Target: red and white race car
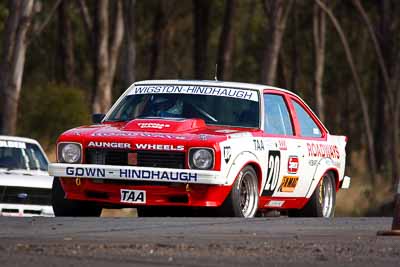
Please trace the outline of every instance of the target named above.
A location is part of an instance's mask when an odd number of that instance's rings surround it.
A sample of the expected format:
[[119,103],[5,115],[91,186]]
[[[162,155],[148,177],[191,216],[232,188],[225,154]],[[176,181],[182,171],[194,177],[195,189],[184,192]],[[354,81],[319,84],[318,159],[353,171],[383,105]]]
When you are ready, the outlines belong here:
[[97,114],[93,116],[96,125],[79,127],[65,132],[59,138],[57,144],[58,163],[50,164],[49,173],[55,177],[53,185],[53,208],[56,216],[99,216],[103,207],[137,207],[139,216],[156,216],[188,215],[182,211],[195,210],[206,210],[215,215],[243,217],[255,217],[258,211],[279,210],[288,212],[289,216],[306,216],[329,217],[334,215],[337,189],[350,187],[350,178],[344,175],[347,137],[331,135],[318,118],[298,96],[289,91],[264,85],[214,81],[150,80],[135,83],[123,94],[106,115]]

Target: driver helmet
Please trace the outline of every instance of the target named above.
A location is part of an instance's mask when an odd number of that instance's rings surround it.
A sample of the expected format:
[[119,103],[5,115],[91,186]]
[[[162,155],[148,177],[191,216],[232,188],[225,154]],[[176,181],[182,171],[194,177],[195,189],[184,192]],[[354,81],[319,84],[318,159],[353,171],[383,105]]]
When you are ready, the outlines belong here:
[[155,97],[152,102],[153,102],[154,109],[156,112],[158,116],[178,116],[182,114],[182,109],[183,105],[182,101],[178,100],[177,96],[165,95],[161,95]]

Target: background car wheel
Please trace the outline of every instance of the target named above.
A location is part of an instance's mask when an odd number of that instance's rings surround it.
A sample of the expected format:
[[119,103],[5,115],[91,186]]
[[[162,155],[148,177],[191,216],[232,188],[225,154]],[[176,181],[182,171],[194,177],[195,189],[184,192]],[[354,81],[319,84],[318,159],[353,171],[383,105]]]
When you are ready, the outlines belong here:
[[320,182],[315,190],[313,194],[304,208],[299,210],[290,210],[288,214],[291,217],[321,217],[330,218],[334,217],[336,198],[336,186],[335,179],[331,173],[325,173]]
[[69,200],[65,199],[65,193],[63,189],[59,178],[55,177],[53,180],[52,191],[52,205],[55,216],[67,217],[100,217],[102,210],[102,208],[97,206],[92,203],[88,202],[78,201]]
[[258,208],[259,197],[258,186],[258,181],[256,173],[254,169],[251,166],[247,166],[242,169],[233,185],[232,190],[223,204],[218,210],[218,214],[222,216],[231,217],[243,217],[250,218],[255,216]]

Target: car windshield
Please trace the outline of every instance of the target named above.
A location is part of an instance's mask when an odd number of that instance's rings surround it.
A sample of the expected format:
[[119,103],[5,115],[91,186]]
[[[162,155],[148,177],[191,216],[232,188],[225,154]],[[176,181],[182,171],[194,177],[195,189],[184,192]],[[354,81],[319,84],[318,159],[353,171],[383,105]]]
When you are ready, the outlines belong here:
[[38,170],[47,171],[48,167],[48,163],[42,152],[37,145],[23,142],[16,141],[12,141],[0,140],[0,169],[15,170]]
[[129,121],[138,118],[198,118],[202,119],[208,124],[229,126],[259,128],[259,101],[257,91],[231,88],[189,86],[143,86],[134,88],[119,103],[112,111],[105,121]]

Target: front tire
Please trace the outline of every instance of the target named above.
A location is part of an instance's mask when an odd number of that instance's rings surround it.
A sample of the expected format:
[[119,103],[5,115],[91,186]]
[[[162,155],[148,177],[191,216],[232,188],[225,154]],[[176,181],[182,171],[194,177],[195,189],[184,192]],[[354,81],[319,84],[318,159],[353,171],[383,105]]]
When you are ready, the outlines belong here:
[[289,216],[294,217],[319,217],[330,218],[334,217],[336,200],[336,185],[334,176],[330,173],[325,173],[310,199],[304,208],[299,210],[289,210]]
[[60,178],[54,177],[53,181],[52,190],[52,205],[55,217],[100,217],[102,210],[102,208],[97,206],[93,203],[81,201],[69,200],[65,198],[65,193],[60,182]]
[[240,217],[251,218],[255,216],[258,208],[259,198],[258,184],[258,180],[257,175],[252,166],[247,166],[242,169],[233,185],[232,189],[230,193],[222,205],[218,210],[218,214],[223,216],[230,217]]

